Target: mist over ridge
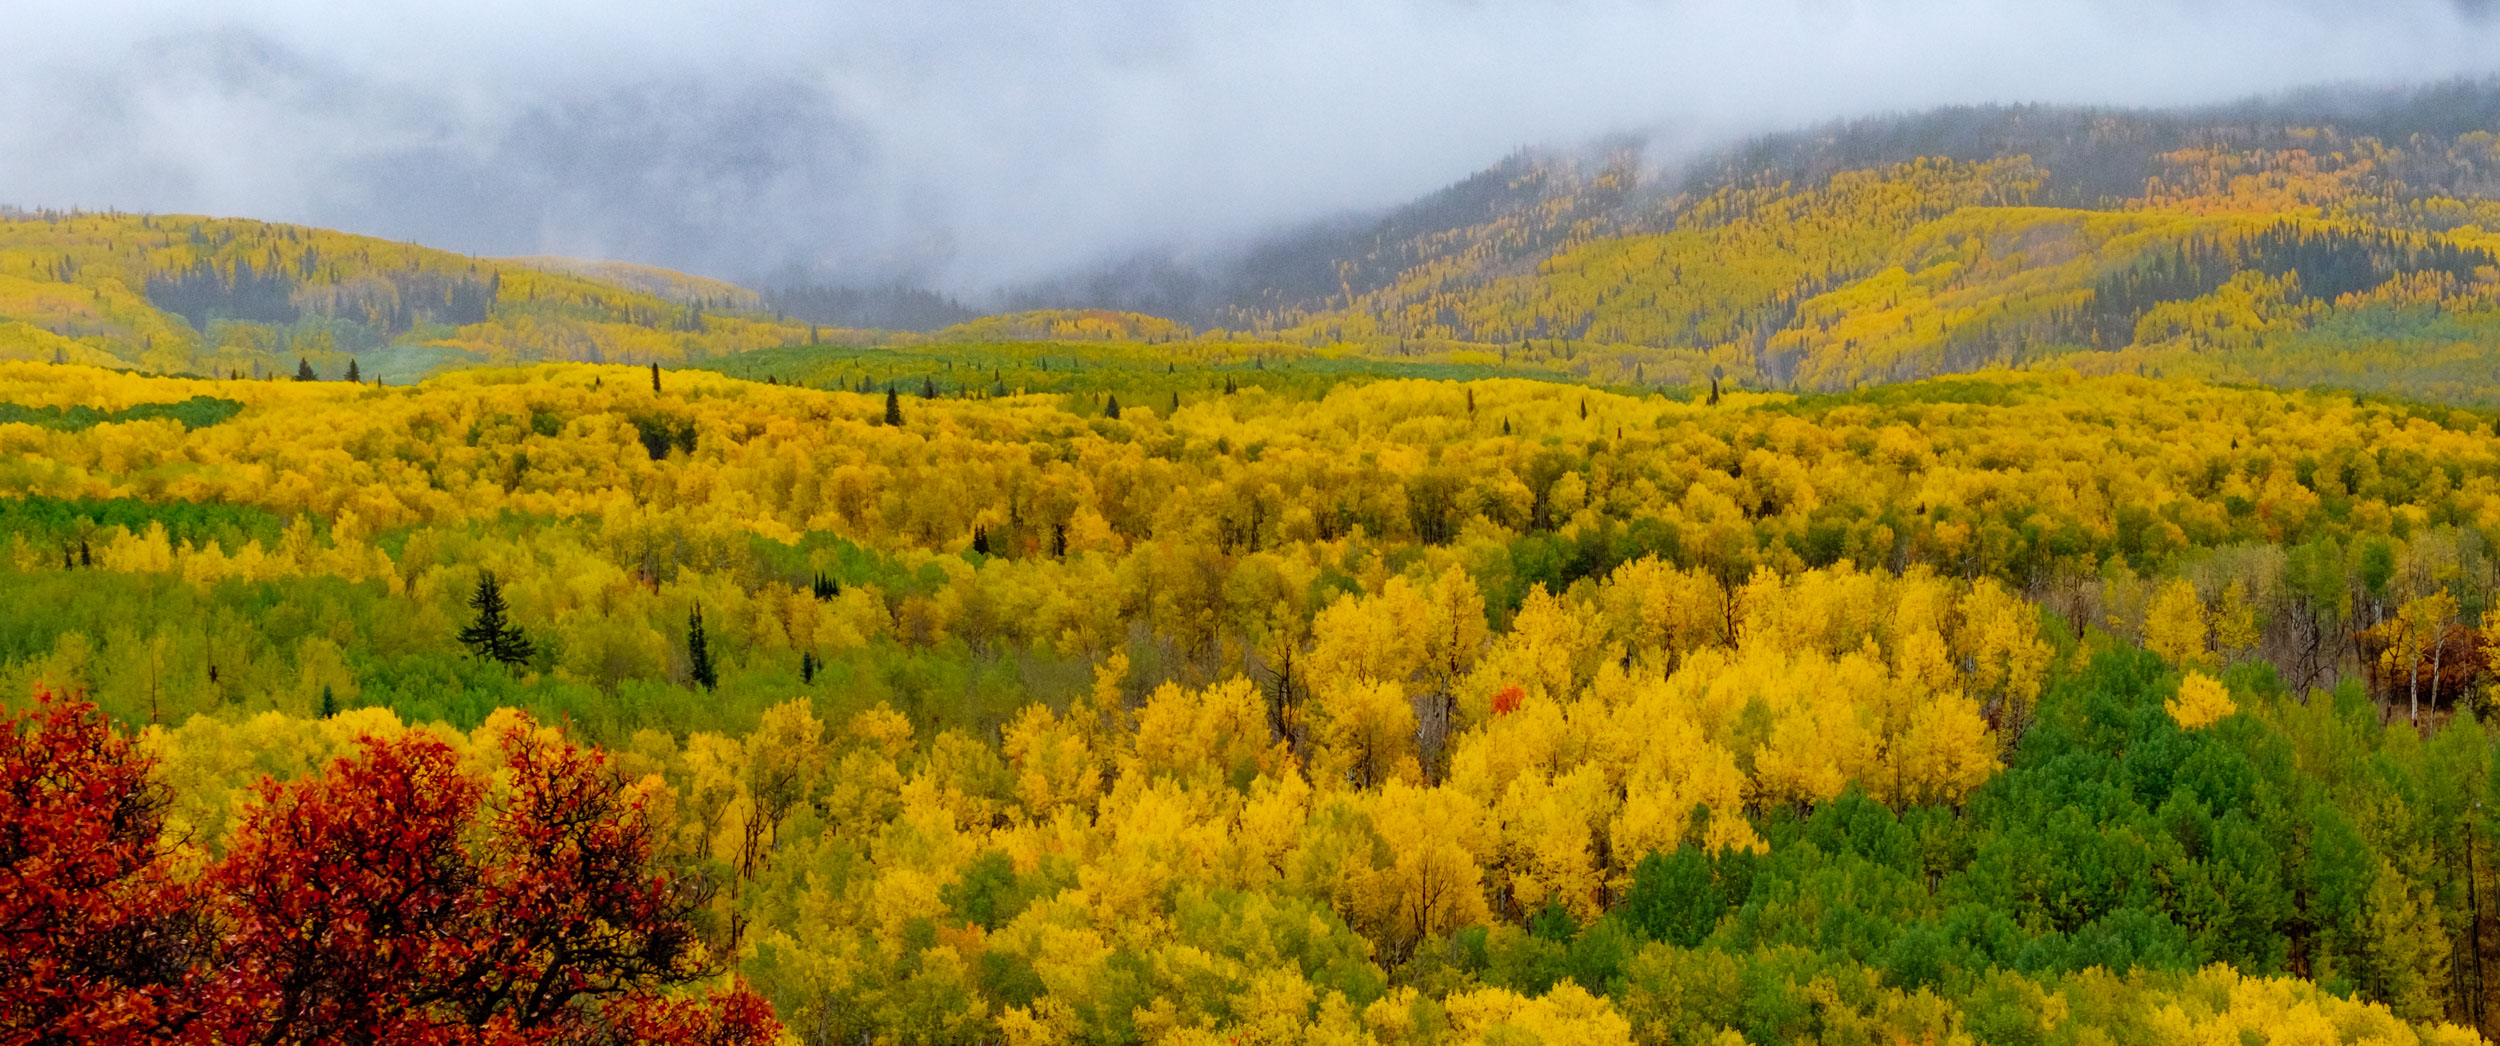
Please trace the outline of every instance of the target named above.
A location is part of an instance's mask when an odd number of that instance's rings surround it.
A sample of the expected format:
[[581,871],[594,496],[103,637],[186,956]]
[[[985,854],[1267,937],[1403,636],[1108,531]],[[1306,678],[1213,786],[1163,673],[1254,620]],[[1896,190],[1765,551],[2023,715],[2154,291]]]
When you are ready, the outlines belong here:
[[48,48],[0,73],[0,103],[26,116],[18,148],[0,153],[0,200],[29,205],[231,214],[325,225],[487,255],[548,253],[652,263],[725,278],[931,287],[974,299],[1159,260],[1138,277],[1163,281],[1280,231],[1380,215],[1529,147],[1571,150],[1614,134],[1642,138],[1657,165],[1758,135],[1852,117],[1956,104],[2199,105],[2318,83],[2393,84],[2490,73],[2500,29],[2471,4],[2409,0],[2357,9],[2309,0],[2230,0],[2182,5],[2129,0],[1708,3],[1617,0],[1091,3],[805,6],[756,0],[723,3],[385,4],[347,14],[289,0],[257,0],[207,12],[156,0],[46,3],[22,20]]

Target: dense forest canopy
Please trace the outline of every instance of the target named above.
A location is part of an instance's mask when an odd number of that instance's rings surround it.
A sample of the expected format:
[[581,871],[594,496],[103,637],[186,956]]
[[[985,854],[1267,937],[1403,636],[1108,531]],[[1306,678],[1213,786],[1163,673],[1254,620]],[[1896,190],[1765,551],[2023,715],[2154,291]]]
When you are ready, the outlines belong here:
[[0,994],[0,1040],[126,1042],[897,1043],[2474,1043],[2500,1030],[2500,733],[2500,418],[2492,398],[2500,277],[2485,95],[2464,89],[2340,113],[2301,103],[2186,115],[1964,110],[1758,142],[1669,177],[1624,152],[1583,163],[1522,155],[1367,232],[1279,248],[1266,288],[1181,315],[1051,306],[989,317],[910,291],[750,290],[654,270],[549,258],[482,260],[292,225],[163,216],[11,213],[0,225],[0,954],[26,986]]

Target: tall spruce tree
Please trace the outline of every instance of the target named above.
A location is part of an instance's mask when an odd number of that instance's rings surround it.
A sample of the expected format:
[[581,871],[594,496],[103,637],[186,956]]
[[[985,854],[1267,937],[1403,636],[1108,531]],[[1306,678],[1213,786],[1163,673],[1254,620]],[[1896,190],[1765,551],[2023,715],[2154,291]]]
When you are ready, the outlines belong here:
[[707,691],[716,690],[718,681],[717,673],[710,654],[698,603],[690,612],[688,642],[689,673],[693,682]]
[[899,403],[899,398],[895,388],[891,384],[886,391],[886,400],[883,421],[888,426],[900,427],[904,424],[903,417]]
[[478,613],[473,623],[460,632],[459,639],[474,655],[508,666],[524,665],[535,652],[535,648],[522,629],[509,625],[506,618],[508,606],[502,594],[499,581],[492,571],[482,573],[468,604]]
[[307,359],[299,358],[299,367],[295,380],[306,382],[318,380],[316,374]]
[[650,366],[652,389],[655,394],[662,392],[660,370],[657,363],[653,362]]

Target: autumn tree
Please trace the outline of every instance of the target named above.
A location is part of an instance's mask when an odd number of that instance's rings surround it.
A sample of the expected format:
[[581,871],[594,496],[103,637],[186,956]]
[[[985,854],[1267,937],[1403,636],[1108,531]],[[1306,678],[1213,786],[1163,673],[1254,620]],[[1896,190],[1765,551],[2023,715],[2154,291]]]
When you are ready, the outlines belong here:
[[495,787],[440,739],[421,732],[361,741],[353,754],[293,784],[263,783],[224,859],[206,877],[222,950],[196,1031],[204,1040],[279,1043],[480,1041],[590,1044],[659,1033],[722,1043],[764,1043],[776,1032],[767,1010],[742,991],[672,1001],[664,990],[710,974],[713,962],[691,917],[707,893],[699,881],[656,871],[644,791],[627,787],[605,759],[507,712],[493,723]]
[[0,992],[0,1042],[152,1043],[179,1022],[185,973],[205,944],[187,894],[162,860],[164,792],[150,781],[152,766],[87,703],[58,697],[39,687],[31,707],[0,719],[0,968],[8,969],[8,989]]
[[2185,579],[2173,579],[2160,589],[2147,611],[2144,627],[2145,646],[2171,664],[2184,667],[2202,663],[2207,652],[2207,628],[2205,607],[2193,584]]

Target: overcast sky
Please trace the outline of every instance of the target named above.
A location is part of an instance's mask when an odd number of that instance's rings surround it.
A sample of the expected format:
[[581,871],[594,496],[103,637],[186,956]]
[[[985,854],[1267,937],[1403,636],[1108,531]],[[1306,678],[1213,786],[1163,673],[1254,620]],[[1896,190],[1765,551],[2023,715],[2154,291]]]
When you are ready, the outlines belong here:
[[2500,71],[2500,27],[2449,0],[578,0],[18,0],[7,20],[19,44],[0,68],[0,203],[222,214],[303,221],[484,254],[547,252],[641,260],[739,279],[797,264],[853,281],[897,277],[964,291],[1038,277],[1142,248],[1223,245],[1288,223],[1402,202],[1451,182],[1523,145],[1572,145],[1626,130],[1697,144],[1837,117],[1952,103],[2029,101],[2134,104],[2212,101],[2325,81],[2396,82]]

